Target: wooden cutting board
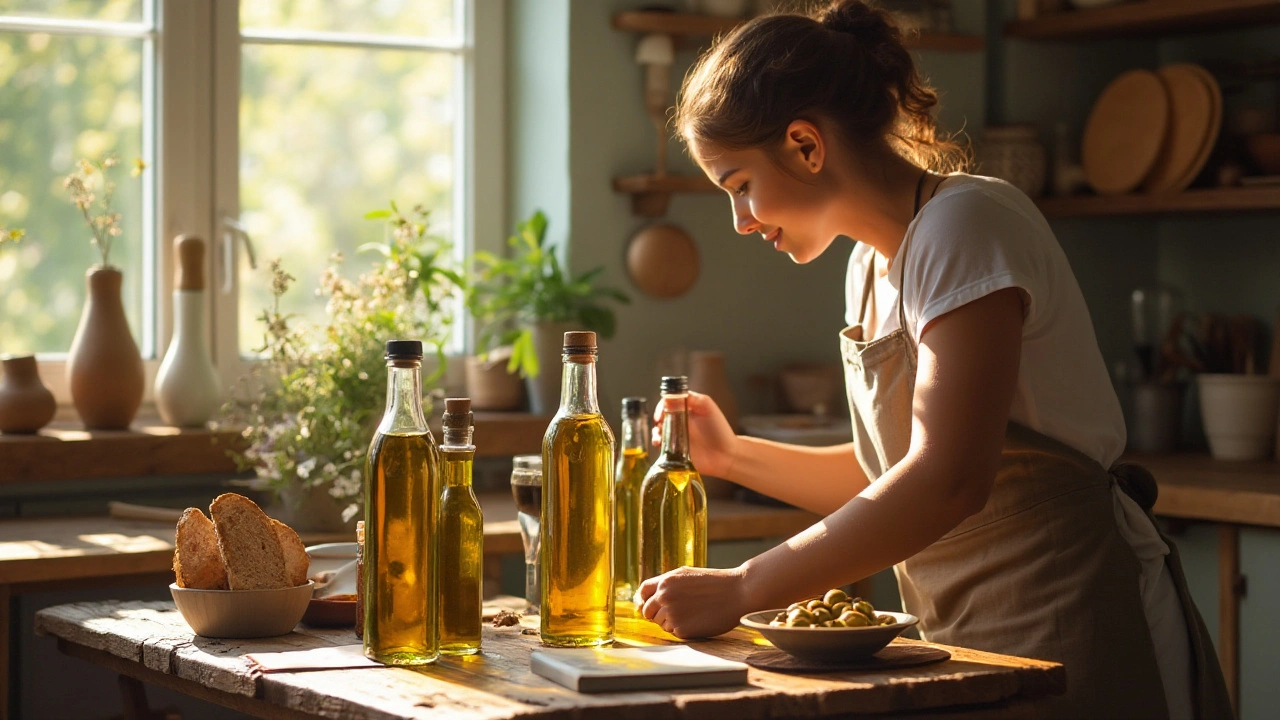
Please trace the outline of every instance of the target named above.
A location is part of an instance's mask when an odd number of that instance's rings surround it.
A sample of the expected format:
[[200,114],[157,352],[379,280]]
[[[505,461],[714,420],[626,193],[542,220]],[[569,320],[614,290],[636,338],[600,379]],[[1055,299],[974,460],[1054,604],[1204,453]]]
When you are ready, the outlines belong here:
[[1174,185],[1171,190],[1179,192],[1190,186],[1205,166],[1217,144],[1223,120],[1223,98],[1221,89],[1215,77],[1202,66],[1194,64],[1185,64],[1186,68],[1197,75],[1209,90],[1212,104],[1210,126],[1195,160],[1188,168],[1186,172]]
[[1139,69],[1126,72],[1115,79],[1105,88],[1094,105],[1087,122],[1082,144],[1082,160],[1088,182],[1099,194],[1110,195],[1127,193],[1137,188],[1153,167],[1160,153],[1170,121],[1170,100],[1164,84],[1154,72]]
[[1193,67],[1187,64],[1174,64],[1160,68],[1156,73],[1164,84],[1170,100],[1169,125],[1161,151],[1151,171],[1142,183],[1143,189],[1149,192],[1164,192],[1181,189],[1177,184],[1190,173],[1197,160],[1203,160],[1201,154],[1211,132],[1214,112],[1214,100],[1209,87]]

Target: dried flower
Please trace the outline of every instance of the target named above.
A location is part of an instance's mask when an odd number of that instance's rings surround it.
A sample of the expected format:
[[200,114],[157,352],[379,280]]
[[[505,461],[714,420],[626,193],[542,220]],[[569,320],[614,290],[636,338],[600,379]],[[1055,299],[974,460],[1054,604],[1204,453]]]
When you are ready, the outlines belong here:
[[[120,213],[113,211],[112,204],[116,185],[106,177],[107,170],[118,165],[118,157],[110,153],[97,162],[87,159],[78,160],[76,170],[64,179],[63,187],[68,190],[72,202],[81,213],[92,234],[91,243],[100,250],[102,267],[109,266],[109,255],[113,238],[122,235],[120,224],[122,217]],[[136,178],[147,165],[140,159],[135,159],[132,174]],[[101,201],[93,186],[101,186]],[[101,181],[95,181],[94,177],[101,177]],[[93,211],[97,202],[97,212]]]
[[0,226],[0,247],[9,244],[20,244],[25,237],[25,231],[20,228],[15,228],[11,229]]

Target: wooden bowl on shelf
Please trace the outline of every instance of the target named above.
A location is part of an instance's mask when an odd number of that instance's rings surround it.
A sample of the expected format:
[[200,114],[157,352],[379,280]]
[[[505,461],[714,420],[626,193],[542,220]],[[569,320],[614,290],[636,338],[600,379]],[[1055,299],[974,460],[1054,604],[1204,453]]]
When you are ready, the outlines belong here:
[[1267,175],[1280,175],[1280,133],[1264,133],[1249,136],[1246,140],[1246,146],[1250,157],[1262,172]]

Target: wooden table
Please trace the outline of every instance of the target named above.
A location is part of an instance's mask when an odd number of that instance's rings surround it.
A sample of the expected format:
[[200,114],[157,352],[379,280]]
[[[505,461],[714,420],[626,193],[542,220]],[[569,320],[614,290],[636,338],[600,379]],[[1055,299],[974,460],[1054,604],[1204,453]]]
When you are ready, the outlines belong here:
[[[290,635],[259,640],[215,640],[196,637],[170,602],[72,603],[42,610],[36,616],[36,633],[56,638],[61,651],[129,677],[168,688],[263,718],[339,717],[360,720],[438,717],[494,718],[535,717],[619,720],[626,718],[796,717],[807,718],[910,713],[930,716],[1033,717],[1043,714],[1043,700],[1066,689],[1062,665],[949,647],[953,659],[932,665],[875,672],[842,672],[814,675],[782,674],[751,668],[746,687],[579,695],[531,673],[528,655],[537,645],[535,618],[524,618],[531,629],[484,627],[483,654],[467,658],[444,658],[426,669],[375,668],[263,674],[251,671],[244,654],[354,644],[351,629],[317,630],[300,626]],[[693,643],[701,651],[739,661],[767,643],[753,631],[740,628],[720,638]],[[619,618],[619,641],[624,645],[670,644],[674,640],[646,620]]]
[[[0,718],[7,707],[10,670],[10,598],[27,592],[118,585],[156,585],[162,587],[172,581],[174,527],[172,523],[117,519],[108,517],[82,517],[0,520]],[[725,499],[712,499],[708,507],[708,534],[711,541],[785,537],[797,533],[820,518],[805,511],[743,503]],[[491,578],[499,569],[502,556],[524,553],[513,499],[508,493],[481,494],[480,499],[485,515],[486,574]],[[302,535],[305,543],[355,540],[347,535]]]

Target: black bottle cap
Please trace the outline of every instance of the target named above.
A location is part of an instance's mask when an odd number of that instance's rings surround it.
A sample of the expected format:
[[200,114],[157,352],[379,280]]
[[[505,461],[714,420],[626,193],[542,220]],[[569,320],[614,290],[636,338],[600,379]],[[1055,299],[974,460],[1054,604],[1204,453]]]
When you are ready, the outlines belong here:
[[622,410],[624,417],[642,417],[647,414],[647,399],[642,397],[627,397],[622,400]]
[[386,343],[385,360],[421,360],[423,356],[423,349],[422,342],[417,340],[391,340]]
[[684,394],[688,393],[688,380],[687,376],[664,376],[661,380],[660,389],[662,394]]

